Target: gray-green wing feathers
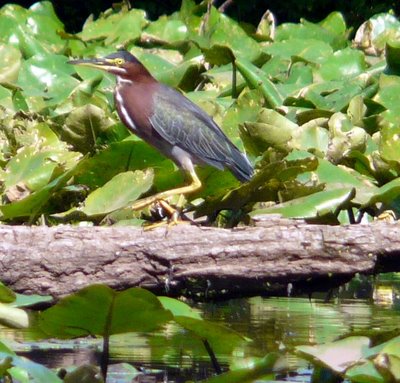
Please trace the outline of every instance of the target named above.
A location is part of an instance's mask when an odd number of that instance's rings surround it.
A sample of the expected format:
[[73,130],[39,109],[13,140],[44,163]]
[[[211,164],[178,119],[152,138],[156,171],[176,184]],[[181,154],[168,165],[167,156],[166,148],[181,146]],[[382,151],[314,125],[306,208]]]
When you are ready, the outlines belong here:
[[253,173],[253,168],[245,156],[233,145],[222,131],[216,124],[210,116],[188,99],[176,91],[166,86],[161,85],[161,92],[157,92],[154,101],[154,112],[150,119],[152,126],[163,139],[189,153],[193,158],[193,163],[205,163],[222,170],[225,167],[229,168],[236,177],[241,181],[248,181],[251,177]]

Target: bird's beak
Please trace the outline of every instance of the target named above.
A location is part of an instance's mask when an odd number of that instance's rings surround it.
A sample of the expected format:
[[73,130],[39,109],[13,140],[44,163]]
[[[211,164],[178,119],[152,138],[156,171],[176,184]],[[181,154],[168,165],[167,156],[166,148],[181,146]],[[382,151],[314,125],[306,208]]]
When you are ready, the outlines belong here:
[[68,61],[69,64],[76,65],[91,67],[93,68],[100,69],[107,71],[114,69],[115,67],[111,61],[103,58],[95,58],[91,59],[86,59],[72,60]]

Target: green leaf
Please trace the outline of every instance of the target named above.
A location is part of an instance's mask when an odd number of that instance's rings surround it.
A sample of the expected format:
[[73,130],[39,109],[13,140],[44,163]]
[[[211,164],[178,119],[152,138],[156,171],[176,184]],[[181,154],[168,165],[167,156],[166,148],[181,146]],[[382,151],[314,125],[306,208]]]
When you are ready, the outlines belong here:
[[232,105],[227,109],[224,115],[221,127],[230,139],[239,149],[243,151],[243,141],[240,139],[243,133],[241,125],[246,122],[249,123],[256,121],[263,102],[263,98],[261,94],[258,90],[247,90],[242,92]]
[[52,159],[52,152],[36,152],[35,148],[31,147],[27,147],[20,152],[9,161],[6,168],[7,173],[4,182],[7,191],[18,184],[21,186],[24,185],[29,191],[33,192],[39,190],[44,187],[50,182],[55,170],[58,166],[57,162]]
[[174,187],[178,183],[183,181],[181,173],[175,169],[170,160],[167,160],[156,150],[143,141],[136,141],[132,136],[122,142],[113,143],[106,149],[98,153],[84,161],[80,170],[75,178],[77,183],[81,183],[87,185],[91,190],[102,186],[116,175],[129,170],[142,170],[152,167],[155,172],[155,191],[164,190],[170,187]]
[[39,190],[20,200],[6,205],[0,205],[0,210],[2,214],[0,217],[2,219],[10,219],[20,217],[33,217],[38,214],[40,210],[48,201],[51,195],[65,185],[68,181],[75,173],[79,169],[80,163],[78,163],[75,167],[65,172],[53,180],[48,184]]
[[146,38],[150,38],[155,41],[166,44],[172,44],[177,42],[184,41],[187,37],[187,28],[185,24],[181,21],[172,19],[168,16],[162,15],[157,21],[153,22],[144,30],[145,36],[142,35],[142,41],[144,37]]
[[54,53],[61,50],[64,46],[64,42],[57,32],[63,29],[63,25],[58,19],[50,2],[36,3],[28,10],[13,4],[8,4],[0,9],[0,40],[16,47],[22,52],[24,57],[30,57],[39,54]]
[[345,209],[350,205],[350,201],[355,197],[355,190],[352,188],[345,188],[318,192],[305,197],[298,198],[287,202],[282,203],[270,208],[264,209],[259,209],[252,211],[250,215],[253,216],[263,214],[280,214],[284,217],[289,218],[297,218],[308,219],[322,217],[326,215],[336,215],[341,209]]
[[368,383],[385,383],[385,380],[375,367],[373,362],[369,360],[363,361],[365,362],[360,362],[347,370],[345,375],[348,380],[349,378],[351,382]]
[[10,353],[0,352],[0,359],[4,360],[6,358],[10,358],[10,365],[17,367],[25,371],[32,377],[35,382],[58,383],[64,382],[58,377],[56,373],[47,368],[40,364],[33,362],[28,359],[14,355],[8,354]]
[[67,117],[61,131],[61,138],[69,143],[73,145],[74,149],[84,153],[91,151],[96,143],[97,137],[113,124],[113,120],[107,116],[104,110],[92,104],[88,104],[81,107],[75,108]]
[[55,105],[66,99],[73,90],[80,82],[70,75],[74,73],[74,69],[72,65],[67,64],[67,57],[59,55],[49,54],[38,54],[23,62],[18,78],[17,85],[23,89],[23,93],[26,97],[39,96],[49,99],[47,105]]
[[45,296],[33,294],[31,295],[20,294],[16,294],[16,300],[11,303],[10,304],[11,307],[29,307],[44,303],[48,303],[52,301],[53,301],[53,297],[49,295]]
[[[253,177],[248,183],[243,184],[238,187],[228,191],[224,190],[222,193],[207,199],[196,209],[196,216],[209,215],[222,210],[231,210],[238,211],[247,205],[255,202],[274,201],[278,199],[278,195],[281,190],[300,189],[300,182],[296,182],[296,177],[301,174],[316,170],[319,161],[314,157],[309,157],[288,161],[285,160],[272,162],[262,167]],[[305,192],[306,195],[316,190],[313,188]]]
[[127,206],[134,201],[141,195],[149,190],[152,185],[154,176],[151,170],[144,172],[138,170],[134,172],[130,171],[118,174],[103,186],[97,189],[88,196],[84,202],[84,206],[79,210],[90,217],[95,216],[101,216]]
[[147,25],[146,15],[143,10],[133,9],[127,12],[114,13],[110,12],[105,13],[99,17],[96,21],[90,21],[86,22],[81,33],[78,36],[84,41],[91,41],[99,39],[104,39],[106,46],[115,45],[119,44],[124,45],[136,40],[140,37],[142,30]]
[[249,383],[254,382],[268,374],[274,374],[275,368],[279,361],[279,355],[276,353],[270,353],[260,360],[256,362],[250,367],[238,369],[219,375],[200,382],[204,383]]
[[104,383],[104,379],[101,375],[99,367],[90,364],[82,365],[67,373],[63,380],[64,383]]
[[159,297],[159,299],[164,308],[171,311],[174,317],[175,322],[177,323],[197,337],[202,340],[207,340],[213,348],[218,349],[221,353],[221,350],[230,350],[249,339],[230,329],[224,326],[204,320],[198,312],[186,304],[178,300],[167,297]]
[[192,39],[197,43],[200,49],[208,53],[209,57],[215,57],[215,54],[212,54],[208,51],[217,45],[219,50],[230,56],[225,57],[230,61],[223,61],[225,63],[232,61],[230,51],[233,53],[236,58],[245,59],[253,62],[260,58],[263,54],[262,50],[258,43],[245,32],[238,23],[224,14],[218,13],[214,7],[213,7],[210,15],[207,16],[205,36],[191,35]]
[[272,108],[275,108],[283,104],[283,98],[280,94],[276,87],[269,79],[264,72],[255,66],[247,60],[237,58],[235,62],[237,67],[237,68],[248,84],[250,88],[259,89],[262,93],[268,106]]
[[264,51],[274,57],[281,57],[288,60],[295,56],[311,63],[320,63],[332,57],[333,51],[332,47],[327,43],[323,41],[315,39],[300,39],[295,37],[291,39],[283,41],[278,41],[265,47]]
[[119,292],[115,291],[104,285],[91,285],[61,300],[55,305],[39,314],[38,321],[39,328],[48,336],[66,339],[90,335],[106,336],[129,332],[144,332],[154,330],[173,318],[170,312],[164,309],[155,295],[141,288],[132,288]]
[[184,316],[189,317],[195,319],[202,320],[202,318],[199,311],[192,308],[190,306],[183,302],[177,299],[172,298],[163,296],[159,297],[158,297],[163,307],[171,312],[175,317],[178,316]]
[[21,66],[22,57],[19,50],[9,45],[0,44],[0,83],[15,83],[18,77],[19,70]]
[[[394,382],[398,382],[400,379],[400,357],[395,356],[393,355],[383,354],[378,356],[374,360],[374,365],[381,375],[384,377],[385,381]],[[399,344],[396,345],[399,347]]]
[[386,45],[385,54],[386,60],[386,64],[385,73],[391,75],[400,75],[400,45],[398,41],[388,41]]
[[256,122],[244,122],[242,133],[247,136],[246,141],[249,145],[249,140],[252,141],[251,145],[253,149],[252,152],[257,155],[261,154],[271,146],[279,149],[289,151],[289,144],[298,129],[298,125],[294,123],[274,110],[262,108],[259,112]]
[[332,342],[314,346],[297,346],[296,350],[302,357],[319,365],[327,367],[337,372],[342,373],[353,364],[363,358],[364,349],[369,348],[370,341],[367,337],[359,336],[355,336]]
[[382,202],[388,205],[394,201],[400,194],[400,178],[397,178],[376,189],[373,194],[369,200],[365,202],[364,206],[372,206],[378,202]]
[[322,78],[327,81],[336,80],[342,80],[348,78],[354,77],[365,71],[366,67],[365,57],[364,57],[363,53],[358,50],[353,49],[349,48],[342,49],[344,50],[337,51],[332,55],[326,58],[325,62],[321,63],[320,69],[318,71]]
[[285,23],[277,27],[275,41],[283,41],[295,38],[303,40],[310,39],[316,39],[322,41],[331,45],[334,50],[345,47],[347,43],[345,35],[340,36],[342,27],[337,31],[332,31],[331,21],[323,21],[318,25],[302,19],[300,24]]
[[175,322],[202,340],[207,340],[211,345],[214,348],[231,350],[249,339],[226,327],[209,321],[188,316],[180,316],[178,315],[174,317]]
[[10,303],[16,300],[16,294],[10,289],[1,282],[0,283],[0,302],[3,303]]
[[341,37],[345,37],[347,32],[347,28],[345,20],[343,14],[342,14],[338,12],[332,12],[323,20],[319,23],[320,26],[334,34],[340,35]]

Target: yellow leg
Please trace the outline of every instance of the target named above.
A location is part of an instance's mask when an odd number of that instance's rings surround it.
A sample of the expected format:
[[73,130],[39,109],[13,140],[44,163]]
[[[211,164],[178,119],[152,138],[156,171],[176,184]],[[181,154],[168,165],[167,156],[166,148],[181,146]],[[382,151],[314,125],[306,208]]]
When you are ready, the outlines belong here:
[[189,174],[192,180],[191,184],[182,187],[161,192],[154,195],[139,200],[133,203],[134,204],[130,207],[134,210],[139,210],[145,208],[145,207],[153,204],[158,201],[163,200],[169,197],[176,195],[181,195],[191,193],[196,191],[200,189],[202,185],[197,175],[193,169]]

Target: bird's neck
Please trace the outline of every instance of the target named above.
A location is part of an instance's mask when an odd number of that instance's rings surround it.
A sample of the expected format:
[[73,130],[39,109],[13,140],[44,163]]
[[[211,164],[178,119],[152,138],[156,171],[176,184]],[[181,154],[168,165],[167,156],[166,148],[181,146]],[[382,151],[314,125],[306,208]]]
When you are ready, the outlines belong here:
[[117,83],[117,87],[120,87],[124,85],[131,85],[135,82],[130,79],[126,77],[120,76],[116,76]]
[[116,74],[117,82],[119,86],[125,85],[140,84],[138,83],[147,84],[157,82],[147,69],[142,65],[134,65],[127,68],[126,73],[122,74]]

